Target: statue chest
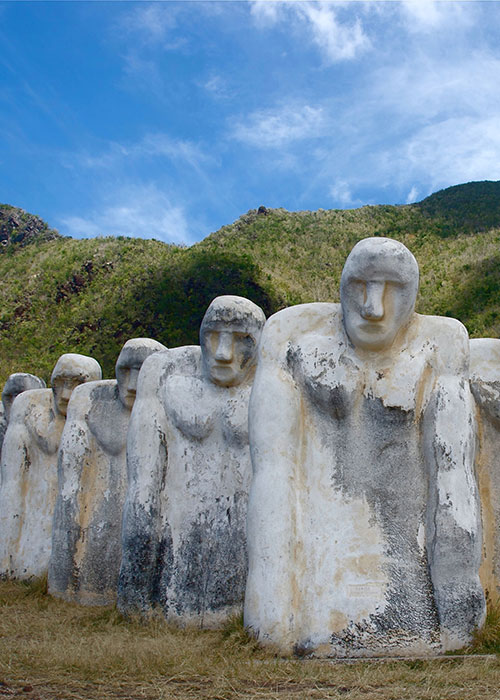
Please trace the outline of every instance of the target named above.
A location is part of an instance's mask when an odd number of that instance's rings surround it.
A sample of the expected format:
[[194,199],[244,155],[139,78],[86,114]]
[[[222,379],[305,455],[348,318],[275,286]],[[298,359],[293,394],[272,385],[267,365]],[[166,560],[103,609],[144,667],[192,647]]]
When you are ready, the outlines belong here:
[[342,344],[330,337],[312,336],[298,346],[290,346],[287,356],[289,370],[300,388],[303,397],[314,411],[335,420],[341,420],[353,414],[364,400],[375,401],[391,410],[392,421],[395,415],[394,409],[399,409],[405,414],[419,414],[424,406],[432,389],[433,375],[430,366],[431,353],[425,345],[393,355],[359,359]]
[[183,376],[172,376],[165,385],[164,403],[166,412],[174,432],[178,431],[188,441],[200,442],[209,439],[220,440],[222,446],[242,447],[248,445],[248,405],[250,390],[249,386],[225,388],[216,386],[202,378]]

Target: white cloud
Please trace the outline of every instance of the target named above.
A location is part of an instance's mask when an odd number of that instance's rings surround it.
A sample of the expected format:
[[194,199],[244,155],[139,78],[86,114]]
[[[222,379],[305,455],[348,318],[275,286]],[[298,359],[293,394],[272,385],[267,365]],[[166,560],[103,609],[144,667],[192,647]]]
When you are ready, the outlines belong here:
[[154,185],[128,186],[117,192],[111,194],[101,207],[93,210],[86,216],[69,216],[60,218],[59,229],[62,233],[77,237],[92,237],[102,235],[120,235],[145,238],[155,238],[172,243],[186,243],[191,241],[191,232],[182,206],[171,202],[169,197]]
[[360,205],[360,201],[353,198],[351,187],[345,180],[337,180],[330,188],[329,192],[333,202],[341,207],[347,207],[347,208]]
[[418,189],[414,186],[413,185],[407,196],[406,200],[406,204],[410,204],[416,202],[418,197]]
[[282,148],[293,142],[319,137],[324,123],[324,117],[322,108],[318,108],[307,105],[299,106],[288,105],[278,109],[257,111],[250,115],[246,122],[239,122],[234,126],[232,135],[235,139],[259,148]]
[[254,0],[251,4],[251,14],[258,25],[263,25],[263,26],[276,24],[278,19],[284,3],[273,0]]
[[165,133],[157,132],[147,134],[137,142],[127,143],[109,142],[101,153],[93,154],[87,152],[73,153],[66,153],[61,156],[62,163],[65,167],[72,168],[76,166],[93,169],[112,169],[120,167],[125,159],[138,161],[145,158],[163,158],[187,165],[198,172],[202,172],[201,165],[212,164],[216,161],[212,156],[206,154],[200,146],[188,140],[173,139]]
[[413,202],[442,187],[474,180],[500,180],[500,93],[498,86],[500,59],[489,51],[478,47],[468,52],[460,51],[444,57],[439,46],[434,54],[427,44],[417,51],[390,65],[388,63],[367,73],[364,85],[358,84],[352,99],[343,102],[323,100],[316,108],[322,108],[324,124],[320,151],[309,148],[303,151],[296,170],[308,164],[310,177],[304,193],[323,191],[339,206],[350,206],[359,199],[359,191],[374,193],[369,196],[371,201],[380,201],[384,190],[388,193],[388,201]]
[[404,159],[413,174],[429,180],[434,188],[447,183],[455,184],[473,180],[500,179],[500,115],[479,118],[473,117],[449,118],[426,127],[415,133],[403,152]]
[[327,61],[332,63],[341,60],[353,59],[368,48],[370,43],[364,31],[359,18],[349,25],[339,22],[334,7],[325,3],[307,3],[294,5],[295,11],[300,17],[308,22],[313,41],[319,48]]
[[142,58],[135,50],[131,50],[127,54],[123,56],[125,78],[123,82],[125,86],[130,89],[130,83],[132,83],[134,92],[137,88],[143,92],[152,94],[161,101],[165,100],[165,87],[163,77],[156,62],[149,58]]
[[319,49],[326,63],[333,63],[340,61],[354,59],[370,47],[370,42],[359,17],[352,22],[344,22],[339,19],[338,10],[347,3],[338,2],[334,4],[312,0],[307,2],[295,1],[271,2],[264,0],[255,0],[251,4],[251,12],[258,26],[270,26],[280,23],[291,23],[294,33],[302,35],[305,27],[306,34]]
[[217,98],[227,98],[231,96],[226,82],[220,75],[213,75],[201,85],[205,90],[213,96]]
[[403,0],[397,4],[402,14],[402,16],[407,30],[414,33],[421,32],[429,32],[441,29],[448,29],[451,23],[456,31],[459,25],[468,25],[470,21],[473,8],[473,3],[467,2],[456,2],[452,0]]
[[175,7],[169,3],[141,3],[135,6],[131,11],[127,12],[122,15],[118,24],[119,31],[125,32],[130,35],[134,35],[136,39],[147,44],[164,44],[172,29],[176,27],[176,18]]

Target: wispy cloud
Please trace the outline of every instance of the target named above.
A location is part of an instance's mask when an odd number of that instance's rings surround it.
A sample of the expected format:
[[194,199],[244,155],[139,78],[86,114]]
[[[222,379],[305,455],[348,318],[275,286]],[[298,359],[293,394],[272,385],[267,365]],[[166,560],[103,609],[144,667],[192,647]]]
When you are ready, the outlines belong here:
[[157,238],[166,242],[187,243],[192,241],[192,234],[183,207],[173,203],[168,196],[154,185],[143,185],[141,186],[129,186],[110,194],[100,207],[94,209],[84,216],[61,216],[59,222],[59,230],[63,233],[80,238],[104,235],[121,235],[135,237]]
[[128,88],[132,87],[134,93],[138,91],[152,95],[161,101],[165,101],[166,93],[164,79],[156,60],[151,58],[146,58],[141,55],[135,49],[129,51],[122,56],[124,76],[122,82],[123,86]]
[[[366,204],[366,192],[377,192],[375,202],[380,200],[382,190],[399,191],[399,201],[408,203],[439,188],[472,180],[500,179],[500,94],[497,88],[500,60],[486,51],[475,50],[466,56],[452,55],[447,59],[423,51],[394,65],[385,64],[372,70],[367,77],[365,89],[338,109],[325,100],[321,105],[325,122],[331,127],[324,129],[320,154],[307,193],[324,189],[337,203],[349,205],[362,195]],[[337,182],[339,172],[349,185],[346,191]],[[341,132],[341,142],[333,136]]]
[[359,206],[363,203],[359,200],[354,198],[352,192],[351,187],[347,181],[339,179],[330,188],[329,193],[333,202],[337,207],[346,208],[350,208]]
[[210,94],[214,97],[220,99],[225,99],[231,97],[230,92],[228,88],[227,82],[224,78],[219,75],[212,75],[209,79],[199,85],[202,87]]
[[359,17],[353,20],[343,21],[339,18],[339,10],[345,3],[328,3],[311,0],[307,2],[294,1],[272,2],[265,0],[253,0],[251,7],[251,12],[257,24],[264,27],[287,23],[292,25],[293,31],[298,34],[305,34],[319,50],[325,62],[330,63],[353,59],[357,57],[370,47],[370,41]]
[[397,3],[397,7],[408,30],[413,33],[430,32],[442,29],[448,29],[452,24],[455,32],[459,26],[469,26],[472,14],[474,2],[461,2],[437,0],[403,0]]
[[414,186],[413,185],[407,196],[406,200],[406,204],[411,204],[417,201],[419,192],[418,193],[418,189]]
[[333,6],[320,3],[310,3],[300,4],[293,5],[298,16],[309,24],[309,28],[313,41],[318,47],[328,62],[353,59],[370,46],[370,42],[363,28],[359,18],[349,24],[340,22]]
[[158,3],[141,3],[135,6],[130,10],[121,15],[117,25],[118,30],[128,35],[133,36],[135,40],[147,45],[160,45],[164,48],[177,48],[183,40],[172,36],[172,32],[177,26],[177,9],[175,4],[169,3]]
[[305,105],[300,106],[289,105],[274,109],[257,111],[250,115],[245,121],[241,121],[235,124],[232,133],[233,138],[252,146],[260,148],[282,148],[294,142],[319,137],[324,123],[324,117],[322,108]]
[[99,152],[90,153],[86,150],[75,153],[65,153],[61,155],[61,161],[64,166],[71,169],[76,166],[94,169],[113,169],[121,166],[125,160],[136,161],[148,158],[155,158],[164,159],[186,165],[199,173],[203,172],[201,166],[215,163],[214,157],[208,154],[197,144],[189,140],[175,139],[163,133],[158,132],[145,134],[141,139],[135,142],[110,142]]
[[493,179],[500,179],[500,115],[482,117],[453,117],[426,127],[416,133],[404,149],[403,156],[409,170],[421,178],[427,177],[433,187],[438,187],[446,183],[456,184],[472,180]]

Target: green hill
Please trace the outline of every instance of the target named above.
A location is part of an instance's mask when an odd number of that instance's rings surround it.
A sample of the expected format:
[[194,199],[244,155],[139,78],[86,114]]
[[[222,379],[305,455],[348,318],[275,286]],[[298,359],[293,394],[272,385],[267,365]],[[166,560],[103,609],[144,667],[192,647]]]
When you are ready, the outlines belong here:
[[207,304],[217,294],[230,293],[246,296],[262,306],[268,315],[288,305],[312,301],[337,301],[340,276],[345,258],[356,241],[371,235],[396,237],[411,249],[419,263],[422,277],[417,311],[460,318],[473,337],[500,336],[500,181],[462,184],[439,192],[416,204],[400,206],[368,206],[352,210],[319,210],[315,212],[291,212],[263,207],[253,210],[188,249],[151,240],[120,238],[71,239],[61,237],[38,218],[6,205],[0,206],[0,386],[13,371],[31,371],[48,380],[57,357],[63,352],[81,352],[95,356],[101,363],[106,377],[113,376],[114,363],[122,344],[130,337],[149,336],[171,346],[197,342],[199,325]]

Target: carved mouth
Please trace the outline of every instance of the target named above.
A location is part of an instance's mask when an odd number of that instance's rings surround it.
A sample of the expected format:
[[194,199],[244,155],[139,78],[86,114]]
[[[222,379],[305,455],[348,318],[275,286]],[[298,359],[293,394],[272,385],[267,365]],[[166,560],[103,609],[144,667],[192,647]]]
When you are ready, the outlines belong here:
[[379,333],[385,330],[384,325],[379,321],[364,321],[363,323],[359,324],[358,329],[364,332],[373,333]]

